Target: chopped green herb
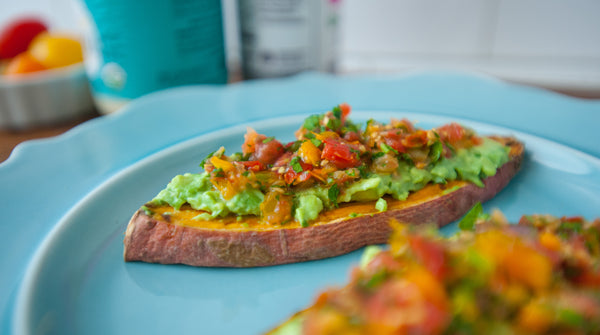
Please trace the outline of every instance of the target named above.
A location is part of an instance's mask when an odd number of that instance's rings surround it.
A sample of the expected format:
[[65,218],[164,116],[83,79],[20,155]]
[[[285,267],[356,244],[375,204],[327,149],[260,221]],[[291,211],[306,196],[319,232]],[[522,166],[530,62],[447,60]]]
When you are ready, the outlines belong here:
[[264,143],[265,144],[270,142],[276,138],[273,137],[268,137],[264,139],[263,138],[262,143]]
[[392,152],[396,154],[399,154],[399,152],[395,149],[385,143],[381,143],[380,148],[381,146],[381,150],[385,153]]
[[206,156],[201,162],[199,166],[201,167],[205,167],[204,166],[209,159],[215,154],[217,150],[216,150],[214,151],[213,151]]
[[337,118],[340,119],[341,119],[342,113],[341,109],[338,104],[338,106],[335,106],[332,110],[333,115]]
[[[299,141],[294,141],[287,149],[288,152],[296,152],[300,147],[303,141],[297,140]],[[311,134],[311,135],[313,134],[309,133],[304,136]]]
[[358,214],[354,212],[353,212],[348,215],[352,218],[354,218],[358,217]]
[[331,202],[337,207],[338,205],[338,198],[340,191],[338,185],[334,183],[329,189],[328,192],[328,197]]
[[340,130],[341,126],[341,120],[339,119],[332,118],[328,120],[327,125],[328,128],[334,131],[336,131]]
[[475,224],[475,223],[479,217],[483,214],[483,208],[481,203],[477,202],[469,211],[459,222],[458,225],[461,230],[474,230]]
[[243,176],[247,177],[250,173],[250,171],[246,170],[247,171],[243,171],[242,174]]
[[296,156],[295,157],[291,159],[290,164],[294,172],[299,173],[303,171],[303,169],[299,161],[300,157]]
[[443,144],[440,142],[442,141],[437,141],[431,146],[429,155],[431,159],[432,162],[437,162],[440,158],[443,151]]
[[387,272],[383,269],[376,272],[367,280],[365,280],[361,283],[364,288],[369,289],[369,290],[374,289],[382,283],[383,283],[387,276]]
[[314,138],[312,139],[311,140],[312,144],[316,146],[317,147],[319,147],[322,143],[323,142],[315,138]]
[[216,177],[224,177],[224,172],[222,168],[218,168],[214,170],[213,171],[213,175]]
[[366,165],[364,164],[361,165],[357,167],[359,171],[360,175],[361,178],[365,178],[368,177],[368,170]]
[[315,130],[319,127],[321,119],[321,116],[319,115],[312,115],[305,119],[303,126],[306,129],[310,131],[314,131]]
[[372,158],[375,159],[376,159],[385,155],[385,153],[381,151],[377,152],[376,152],[372,154]]

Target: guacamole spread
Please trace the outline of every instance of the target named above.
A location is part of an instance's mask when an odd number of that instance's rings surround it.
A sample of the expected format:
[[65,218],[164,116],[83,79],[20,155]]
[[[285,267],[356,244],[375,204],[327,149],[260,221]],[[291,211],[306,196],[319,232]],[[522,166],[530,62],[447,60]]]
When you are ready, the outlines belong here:
[[364,129],[347,118],[350,111],[349,105],[342,104],[321,115],[310,116],[296,133],[297,140],[284,144],[275,139],[248,129],[241,152],[226,156],[223,148],[209,155],[203,163],[204,171],[176,176],[151,202],[157,204],[168,204],[177,210],[186,204],[199,211],[196,220],[207,220],[233,215],[239,216],[250,215],[260,216],[266,224],[281,224],[297,221],[306,227],[324,210],[336,207],[341,203],[357,201],[376,201],[377,211],[386,211],[387,204],[383,196],[387,195],[399,200],[405,200],[410,193],[418,190],[430,183],[445,183],[452,180],[466,180],[483,188],[482,179],[494,175],[499,167],[508,161],[508,148],[494,140],[477,136],[472,130],[453,123],[429,130],[417,129],[408,119],[393,120],[387,125],[369,119]]

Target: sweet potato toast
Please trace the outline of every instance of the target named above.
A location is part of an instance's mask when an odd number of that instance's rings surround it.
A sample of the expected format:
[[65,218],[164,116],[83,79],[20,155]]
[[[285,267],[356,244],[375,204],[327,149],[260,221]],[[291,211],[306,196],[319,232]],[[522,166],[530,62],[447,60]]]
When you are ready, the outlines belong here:
[[244,267],[265,266],[313,260],[340,255],[367,245],[385,243],[391,231],[389,224],[391,218],[410,224],[434,223],[443,226],[458,219],[476,203],[489,200],[507,185],[520,168],[524,153],[524,145],[513,138],[495,137],[491,138],[509,148],[509,160],[496,170],[496,174],[483,179],[483,187],[468,181],[456,180],[441,184],[432,183],[417,191],[411,193],[406,200],[396,200],[388,196],[383,197],[387,203],[387,211],[376,210],[375,201],[340,203],[338,207],[323,211],[307,227],[296,221],[276,225],[263,222],[260,217],[244,216],[241,222],[236,216],[197,221],[198,211],[185,204],[178,209],[166,204],[150,204],[134,213],[126,230],[124,241],[124,261],[139,261],[168,264],[185,264],[193,266],[232,267]]

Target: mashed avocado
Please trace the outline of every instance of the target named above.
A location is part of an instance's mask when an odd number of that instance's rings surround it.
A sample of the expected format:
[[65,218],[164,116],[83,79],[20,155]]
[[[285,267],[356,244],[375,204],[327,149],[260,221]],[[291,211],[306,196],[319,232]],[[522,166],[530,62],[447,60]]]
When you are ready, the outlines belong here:
[[[315,218],[325,209],[334,207],[336,203],[358,201],[371,201],[380,199],[383,195],[389,195],[398,200],[405,200],[410,192],[417,191],[429,183],[443,183],[455,179],[467,180],[483,188],[482,178],[493,176],[498,168],[509,160],[507,148],[498,142],[483,138],[483,144],[466,149],[459,149],[451,159],[441,158],[426,168],[420,169],[405,161],[400,161],[395,173],[370,173],[347,186],[332,198],[330,190],[324,185],[316,186],[295,192],[293,196],[294,207],[293,218],[304,225]],[[199,174],[186,174],[176,176],[152,201],[156,203],[166,203],[178,210],[185,202],[195,209],[204,211],[195,218],[206,220],[229,215],[261,215],[260,206],[266,195],[257,188],[247,188],[226,201],[211,183],[209,173],[205,172]]]

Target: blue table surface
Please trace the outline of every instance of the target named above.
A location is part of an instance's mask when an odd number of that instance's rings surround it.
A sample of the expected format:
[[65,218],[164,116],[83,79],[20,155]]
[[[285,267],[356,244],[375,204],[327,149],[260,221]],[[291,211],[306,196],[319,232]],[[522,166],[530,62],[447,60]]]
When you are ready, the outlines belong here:
[[17,147],[9,159],[0,165],[0,201],[3,205],[3,222],[0,226],[0,248],[3,255],[0,259],[0,333],[10,333],[14,302],[20,283],[29,261],[45,236],[80,199],[116,173],[139,160],[174,144],[199,135],[236,124],[283,115],[321,113],[342,102],[348,102],[355,110],[406,111],[457,117],[502,126],[548,139],[600,158],[600,101],[578,99],[535,88],[510,84],[484,76],[453,72],[422,72],[402,75],[337,76],[315,73],[308,73],[288,78],[251,81],[223,86],[195,86],[170,89],[140,98],[118,113],[93,119],[57,137],[26,142]]

